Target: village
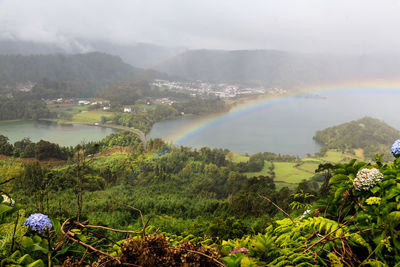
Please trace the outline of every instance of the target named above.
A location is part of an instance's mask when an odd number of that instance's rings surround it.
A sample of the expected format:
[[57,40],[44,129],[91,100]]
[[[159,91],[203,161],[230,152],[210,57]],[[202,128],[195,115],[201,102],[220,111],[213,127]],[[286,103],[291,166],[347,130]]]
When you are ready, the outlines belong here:
[[154,89],[155,88],[178,91],[189,92],[191,96],[196,97],[214,96],[225,99],[234,98],[243,96],[268,94],[269,95],[282,95],[288,92],[284,89],[278,88],[250,87],[246,87],[228,83],[216,83],[204,82],[199,80],[191,82],[171,81],[167,80],[163,80],[157,79],[152,82],[151,85]]
[[[214,83],[198,81],[191,82],[187,82],[163,80],[155,80],[150,83],[151,87],[163,90],[168,90],[187,93],[192,97],[217,97],[223,99],[230,99],[255,95],[268,95],[272,96],[283,95],[287,93],[286,89],[276,88],[252,87],[245,87],[233,84],[225,83]],[[78,98],[58,98],[45,100],[49,107],[85,106],[89,108],[89,110],[93,109],[105,111],[118,111],[126,113],[135,113],[137,108],[134,104],[128,105],[120,106],[115,110],[116,107],[112,107],[110,101],[102,99]],[[140,100],[142,106],[161,105],[173,105],[176,101],[175,99],[168,97],[154,98],[148,97],[145,99]]]

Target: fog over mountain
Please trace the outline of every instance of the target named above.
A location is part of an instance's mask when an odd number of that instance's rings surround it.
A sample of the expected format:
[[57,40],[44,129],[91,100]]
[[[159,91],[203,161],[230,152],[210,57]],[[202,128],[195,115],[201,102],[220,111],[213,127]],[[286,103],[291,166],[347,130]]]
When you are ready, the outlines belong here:
[[14,54],[25,55],[67,54],[76,54],[92,52],[102,52],[121,57],[125,62],[133,66],[143,68],[148,68],[161,63],[166,60],[186,50],[185,49],[176,47],[164,47],[152,44],[139,43],[128,45],[113,43],[105,41],[91,40],[76,40],[66,43],[48,43],[35,41],[9,40],[4,39],[0,41],[0,55],[10,55]]
[[398,1],[377,2],[372,0],[326,1],[311,0],[306,3],[292,0],[272,1],[255,0],[250,4],[245,0],[222,1],[199,1],[157,0],[149,2],[120,0],[111,2],[103,0],[71,1],[51,0],[0,0],[0,54],[36,55],[41,54],[76,54],[92,52],[101,52],[120,57],[125,62],[135,67],[153,69],[187,80],[193,79],[249,83],[273,86],[295,87],[305,84],[355,79],[391,79],[396,77],[400,69],[400,40],[396,25],[400,25],[400,6]]
[[268,86],[284,86],[289,88],[318,83],[327,83],[335,81],[352,80],[396,79],[400,70],[400,54],[391,54],[349,55],[293,53],[273,50],[244,50],[232,51],[210,50],[193,50],[181,54],[155,67],[157,70],[188,79],[195,79],[218,82],[239,82],[258,84]]
[[208,0],[198,1],[163,0],[146,1],[126,0],[109,1],[105,0],[66,1],[60,0],[0,0],[0,39],[37,41],[68,46],[78,40],[100,40],[123,45],[130,45],[138,43],[150,43],[162,46],[183,47],[190,49],[213,49],[236,50],[271,49],[285,51],[351,53],[358,54],[383,51],[400,51],[400,37],[395,26],[400,25],[400,2],[395,0],[382,1],[366,0],[343,0],[329,1],[311,0],[307,1],[287,0],[274,1],[270,0],[255,0],[250,2],[243,0],[219,1]]

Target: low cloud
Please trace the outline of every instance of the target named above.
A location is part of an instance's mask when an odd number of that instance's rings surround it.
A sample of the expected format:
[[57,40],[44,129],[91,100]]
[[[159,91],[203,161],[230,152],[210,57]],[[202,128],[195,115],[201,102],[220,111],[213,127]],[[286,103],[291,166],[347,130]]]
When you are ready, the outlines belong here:
[[150,1],[128,0],[28,0],[0,0],[0,38],[30,40],[68,45],[83,39],[108,41],[123,44],[142,42],[154,43],[160,45],[215,49],[273,49],[310,52],[363,53],[381,51],[400,51],[400,37],[397,32],[400,21],[400,1],[348,0],[322,1],[318,0],[282,0],[278,1],[266,0],[204,0],[200,1],[188,0],[154,0]]

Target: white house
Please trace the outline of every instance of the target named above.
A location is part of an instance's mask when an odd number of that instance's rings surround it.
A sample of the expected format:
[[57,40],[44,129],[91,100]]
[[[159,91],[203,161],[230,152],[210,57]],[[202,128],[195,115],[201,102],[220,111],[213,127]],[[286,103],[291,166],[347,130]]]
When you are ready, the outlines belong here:
[[131,113],[132,112],[132,108],[128,107],[124,107],[124,108],[123,112],[127,113]]
[[79,100],[78,103],[80,105],[86,105],[90,104],[90,101],[84,100]]

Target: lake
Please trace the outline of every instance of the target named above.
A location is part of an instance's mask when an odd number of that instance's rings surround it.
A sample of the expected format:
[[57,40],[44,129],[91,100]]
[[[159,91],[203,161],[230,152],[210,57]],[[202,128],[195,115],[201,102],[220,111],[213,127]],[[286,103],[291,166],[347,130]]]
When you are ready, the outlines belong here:
[[278,100],[272,103],[267,103],[258,108],[243,110],[240,106],[233,109],[224,116],[216,115],[203,118],[184,118],[156,123],[148,135],[150,138],[160,137],[179,145],[191,146],[198,148],[204,146],[226,148],[234,152],[243,153],[271,152],[304,156],[308,153],[314,153],[319,151],[320,147],[312,138],[317,130],[354,120],[367,116],[373,117],[384,121],[395,128],[400,129],[400,94],[396,91],[391,91],[384,93],[376,93],[374,89],[363,93],[357,92],[348,92],[319,94],[320,98],[292,97]]
[[55,122],[47,121],[0,121],[0,134],[9,137],[11,144],[25,137],[29,137],[32,141],[36,142],[41,140],[44,140],[59,144],[63,146],[74,146],[81,143],[83,141],[87,142],[90,141],[98,141],[110,134],[119,131],[114,129],[94,126],[75,124],[59,124]]

